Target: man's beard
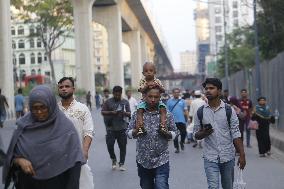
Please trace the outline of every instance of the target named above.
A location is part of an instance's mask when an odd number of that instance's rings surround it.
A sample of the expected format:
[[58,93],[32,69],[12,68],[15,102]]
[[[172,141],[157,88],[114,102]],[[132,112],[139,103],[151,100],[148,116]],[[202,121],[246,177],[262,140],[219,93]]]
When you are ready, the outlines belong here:
[[61,94],[59,94],[60,97],[65,100],[71,98],[73,95],[73,93],[69,93],[65,95]]
[[213,100],[218,98],[218,96],[214,96],[210,95],[205,97],[209,100]]

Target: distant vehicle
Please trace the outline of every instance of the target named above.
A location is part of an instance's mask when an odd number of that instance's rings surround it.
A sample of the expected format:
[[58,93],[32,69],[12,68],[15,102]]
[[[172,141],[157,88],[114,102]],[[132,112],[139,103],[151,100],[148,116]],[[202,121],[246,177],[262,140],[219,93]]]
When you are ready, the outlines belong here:
[[48,84],[52,83],[50,81],[50,77],[45,75],[28,75],[30,76],[25,76],[24,81],[26,87],[29,86],[33,86],[41,84]]

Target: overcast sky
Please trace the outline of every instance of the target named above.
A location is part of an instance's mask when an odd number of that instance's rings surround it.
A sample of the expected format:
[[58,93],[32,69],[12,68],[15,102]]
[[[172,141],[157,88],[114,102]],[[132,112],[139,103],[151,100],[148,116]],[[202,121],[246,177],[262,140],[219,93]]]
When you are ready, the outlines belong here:
[[155,18],[157,23],[160,27],[163,34],[168,45],[169,49],[172,59],[172,63],[174,68],[179,67],[180,63],[180,55],[179,57],[180,52],[187,50],[191,51],[196,49],[195,29],[194,26],[195,25],[193,17],[193,12],[195,5],[196,1],[192,0],[148,0],[149,6]]

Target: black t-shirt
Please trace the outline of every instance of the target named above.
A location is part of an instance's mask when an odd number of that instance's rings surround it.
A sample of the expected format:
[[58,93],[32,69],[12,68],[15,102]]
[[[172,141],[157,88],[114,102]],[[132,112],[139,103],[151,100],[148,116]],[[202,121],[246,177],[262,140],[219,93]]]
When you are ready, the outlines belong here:
[[6,100],[5,96],[1,95],[0,96],[0,110],[5,110],[5,106]]
[[[126,129],[128,125],[128,124],[125,118],[127,118],[124,116],[116,115],[113,115],[109,116],[104,116],[104,120],[106,127],[107,130],[112,130],[116,131]],[[104,105],[103,103],[102,111],[121,111],[130,112],[130,107],[129,102],[125,99],[123,99],[119,101],[115,101],[113,97],[105,101]]]

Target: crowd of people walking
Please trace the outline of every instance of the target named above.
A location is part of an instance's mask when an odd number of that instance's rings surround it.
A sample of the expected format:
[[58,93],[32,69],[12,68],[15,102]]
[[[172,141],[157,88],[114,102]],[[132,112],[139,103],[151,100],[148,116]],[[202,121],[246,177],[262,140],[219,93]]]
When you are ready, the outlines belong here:
[[[251,130],[255,128],[260,158],[271,154],[271,145],[269,133],[269,124],[275,121],[268,105],[265,97],[259,97],[255,106],[248,97],[247,89],[240,90],[240,99],[234,96],[230,96],[228,90],[223,90],[221,81],[216,78],[207,78],[202,85],[204,94],[201,89],[182,94],[179,88],[172,89],[171,94],[167,94],[160,80],[155,76],[156,70],[154,64],[148,62],[143,65],[143,77],[139,84],[140,99],[136,100],[132,95],[132,90],[125,90],[126,98],[123,98],[123,86],[114,86],[111,95],[109,90],[105,89],[102,96],[97,92],[95,96],[95,106],[102,114],[105,126],[106,136],[105,140],[111,163],[111,170],[127,171],[125,164],[127,145],[127,139],[136,139],[136,160],[140,186],[144,189],[169,189],[168,181],[170,169],[169,154],[169,141],[173,141],[175,153],[185,150],[186,143],[193,143],[193,148],[198,146],[203,150],[204,168],[209,189],[219,188],[219,182],[224,189],[233,189],[235,158],[239,168],[244,169],[246,165],[246,160],[243,143],[245,139],[246,147],[251,148]],[[92,170],[88,164],[89,152],[94,135],[94,123],[92,117],[92,96],[90,90],[86,96],[86,105],[77,101],[74,96],[75,88],[75,80],[70,77],[64,77],[58,81],[58,93],[60,100],[56,101],[55,93],[48,87],[40,85],[31,90],[27,103],[20,88],[15,98],[16,123],[17,127],[12,138],[6,154],[0,137],[0,166],[4,164],[3,171],[3,178],[7,189],[12,181],[16,188],[21,189],[27,188],[32,189],[52,188],[69,189],[94,189]],[[2,95],[0,90],[0,127],[2,127],[6,117],[6,110],[9,106],[6,97]],[[119,160],[115,153],[115,141],[119,144]],[[28,103],[28,112],[23,111]],[[257,124],[256,128],[251,124]]]

